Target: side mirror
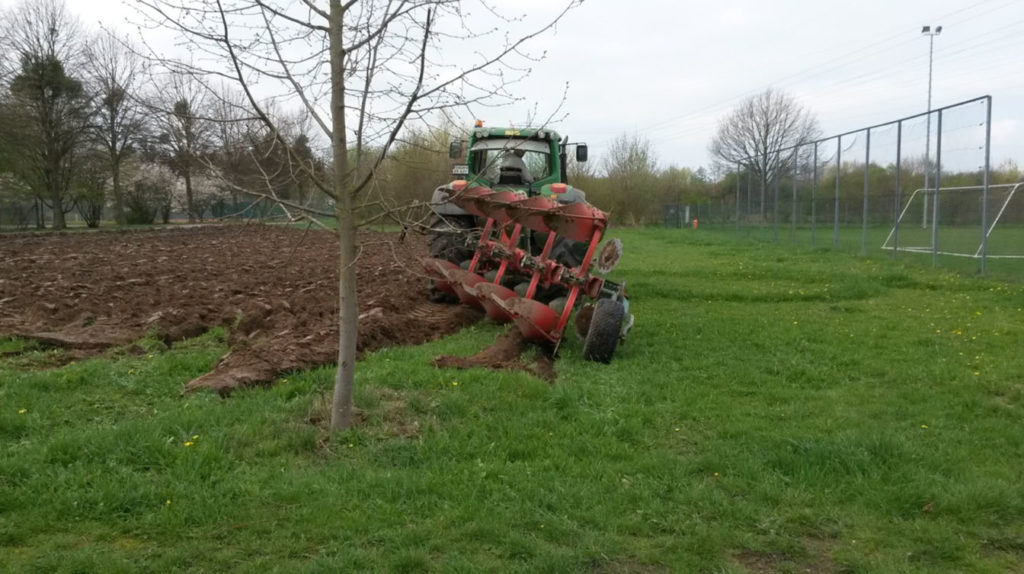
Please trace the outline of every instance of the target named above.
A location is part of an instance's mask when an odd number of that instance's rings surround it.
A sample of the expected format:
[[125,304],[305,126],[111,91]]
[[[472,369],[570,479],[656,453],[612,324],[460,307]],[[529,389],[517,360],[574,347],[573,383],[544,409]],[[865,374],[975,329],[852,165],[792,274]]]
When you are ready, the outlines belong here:
[[577,144],[576,148],[575,157],[576,161],[582,163],[586,162],[588,158],[588,149],[586,144]]
[[449,157],[452,159],[456,159],[462,156],[462,141],[451,141],[449,149]]

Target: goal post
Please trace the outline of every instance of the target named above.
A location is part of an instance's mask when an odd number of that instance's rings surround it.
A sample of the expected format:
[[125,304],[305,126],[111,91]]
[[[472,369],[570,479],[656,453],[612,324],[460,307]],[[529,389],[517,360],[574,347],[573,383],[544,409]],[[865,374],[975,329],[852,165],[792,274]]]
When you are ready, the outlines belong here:
[[[1024,182],[988,186],[988,202],[985,206],[985,186],[940,187],[937,193],[935,188],[920,188],[913,191],[902,206],[896,222],[880,247],[885,250],[919,253],[928,253],[975,258],[1024,258],[1024,191],[1019,191]],[[925,209],[933,206],[937,194],[940,204],[940,214],[937,222]],[[934,244],[934,237],[938,237],[938,249]],[[982,231],[983,220],[986,227]]]

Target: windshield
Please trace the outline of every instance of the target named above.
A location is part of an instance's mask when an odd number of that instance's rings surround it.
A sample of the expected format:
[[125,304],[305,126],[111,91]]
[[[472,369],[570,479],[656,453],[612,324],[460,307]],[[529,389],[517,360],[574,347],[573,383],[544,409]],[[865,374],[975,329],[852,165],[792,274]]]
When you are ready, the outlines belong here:
[[492,183],[528,184],[550,176],[549,146],[541,141],[525,140],[488,139],[476,142],[471,151],[473,155],[473,164],[478,174]]

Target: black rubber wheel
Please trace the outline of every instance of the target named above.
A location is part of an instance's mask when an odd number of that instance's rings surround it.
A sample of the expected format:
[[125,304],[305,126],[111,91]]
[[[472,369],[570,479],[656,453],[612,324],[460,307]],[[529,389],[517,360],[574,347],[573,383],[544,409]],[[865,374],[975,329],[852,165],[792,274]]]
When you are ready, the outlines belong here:
[[[556,261],[561,264],[571,268],[576,268],[581,264],[587,249],[587,243],[576,242],[561,236],[557,236],[552,246],[549,258]],[[532,251],[534,255],[539,255],[547,238],[547,234],[543,233],[534,233],[534,247]]]
[[587,360],[609,364],[618,344],[624,314],[624,307],[621,302],[610,299],[599,299],[594,307],[593,314],[587,334],[584,341],[583,357]]
[[[469,215],[461,216],[442,216],[435,213],[430,219],[429,252],[431,257],[452,262],[460,265],[472,259],[475,250],[467,246],[467,239],[472,231],[476,226],[474,217]],[[436,303],[457,303],[458,299],[455,295],[439,290],[431,283],[429,289],[429,301]]]
[[431,231],[429,235],[429,252],[431,257],[448,261],[459,264],[472,258],[474,250],[466,245],[471,230],[475,227],[475,219],[471,216],[443,216],[433,213],[429,225]]

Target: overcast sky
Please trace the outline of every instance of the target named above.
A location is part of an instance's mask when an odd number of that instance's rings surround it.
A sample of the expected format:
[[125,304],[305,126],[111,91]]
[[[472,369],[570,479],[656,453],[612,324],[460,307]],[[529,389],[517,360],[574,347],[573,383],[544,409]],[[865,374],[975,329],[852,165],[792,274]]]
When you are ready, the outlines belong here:
[[[839,133],[923,112],[927,106],[929,40],[920,33],[922,25],[943,26],[942,34],[934,38],[933,108],[988,94],[994,97],[992,164],[1011,158],[1024,165],[1024,0],[860,0],[856,2],[827,0],[724,0],[685,2],[661,0],[590,0],[568,15],[555,31],[533,43],[534,52],[548,51],[520,90],[528,101],[520,106],[474,110],[490,125],[521,124],[534,107],[544,113],[560,102],[566,81],[570,86],[564,109],[570,114],[557,129],[591,145],[591,156],[599,160],[608,143],[621,132],[635,133],[651,141],[660,165],[697,167],[711,163],[706,149],[719,120],[746,97],[770,87],[786,91],[817,115],[825,135]],[[86,23],[122,27],[131,9],[120,0],[66,0]],[[553,11],[554,0],[492,0],[500,8],[531,13]],[[946,126],[975,124],[985,116],[969,110],[949,115]],[[964,146],[981,145],[973,131]],[[11,6],[13,0],[0,0],[0,5]]]

